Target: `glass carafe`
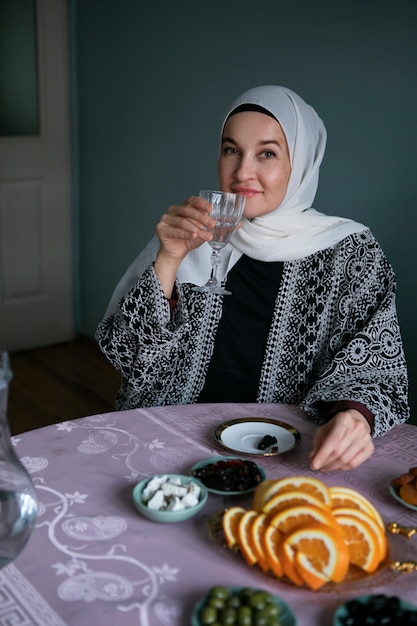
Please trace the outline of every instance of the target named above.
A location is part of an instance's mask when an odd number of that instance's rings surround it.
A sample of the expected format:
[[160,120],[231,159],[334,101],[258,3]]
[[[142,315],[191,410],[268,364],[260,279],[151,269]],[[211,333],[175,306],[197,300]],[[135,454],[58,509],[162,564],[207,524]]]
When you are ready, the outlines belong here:
[[7,407],[9,383],[12,376],[9,365],[8,353],[0,350],[0,569],[16,558],[27,542],[36,520],[37,510],[37,504],[35,492],[30,476],[19,460],[13,449],[7,417]]

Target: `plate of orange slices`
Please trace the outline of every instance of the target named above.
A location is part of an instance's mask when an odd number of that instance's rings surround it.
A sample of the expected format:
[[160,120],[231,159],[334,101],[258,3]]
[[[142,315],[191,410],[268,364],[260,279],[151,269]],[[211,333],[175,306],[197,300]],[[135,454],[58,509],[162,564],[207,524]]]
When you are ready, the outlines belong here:
[[261,570],[296,586],[327,591],[346,590],[348,584],[360,582],[363,589],[363,581],[383,572],[389,572],[390,550],[383,520],[374,505],[363,494],[344,486],[327,486],[317,478],[302,476],[292,476],[274,480],[268,479],[259,484],[253,494],[252,506],[248,509],[241,506],[233,506],[217,514],[212,520],[211,537],[234,552],[238,552],[246,563],[259,566]]
[[389,490],[393,498],[399,502],[404,506],[412,510],[417,511],[417,467],[411,467],[408,471],[392,479],[389,485]]

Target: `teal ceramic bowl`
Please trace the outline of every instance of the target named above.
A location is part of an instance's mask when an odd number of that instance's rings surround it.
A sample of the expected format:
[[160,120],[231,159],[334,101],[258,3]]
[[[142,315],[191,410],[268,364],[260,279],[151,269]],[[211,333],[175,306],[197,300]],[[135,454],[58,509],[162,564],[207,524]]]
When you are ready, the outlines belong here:
[[[275,604],[279,609],[279,626],[296,626],[297,623],[295,615],[288,605],[279,597],[271,594],[273,604]],[[202,621],[201,617],[207,596],[206,596],[195,605],[191,618],[191,626],[202,626]],[[227,588],[231,594],[239,593],[244,587],[232,586]]]
[[[235,456],[219,456],[208,458],[197,463],[192,467],[190,472],[192,476],[206,487],[209,492],[219,495],[242,495],[250,493],[254,491],[260,482],[264,481],[266,477],[266,474],[263,468],[254,462]],[[255,483],[249,489],[239,490],[234,490],[216,489],[204,483],[204,479],[198,477],[198,471],[209,465],[219,462],[237,461],[243,463],[252,462],[259,475],[259,483]]]
[[194,506],[180,510],[174,511],[150,509],[143,500],[143,492],[145,488],[153,478],[148,478],[137,483],[133,490],[133,500],[136,508],[142,516],[152,521],[162,523],[169,523],[182,522],[191,518],[199,513],[203,508],[207,500],[208,494],[207,489],[200,482],[189,476],[177,474],[164,474],[159,476],[165,476],[169,478],[179,478],[182,486],[186,486],[192,483],[196,483],[200,488],[199,502]]
[[392,497],[396,500],[402,505],[414,511],[417,511],[417,506],[411,504],[407,502],[401,498],[398,491],[391,485],[389,485],[389,490]]
[[[349,614],[348,607],[348,603],[345,603],[338,608],[334,615],[333,626],[344,626],[346,618]],[[376,597],[371,595],[359,596],[361,597],[352,598],[350,602],[353,601],[357,602],[365,608],[368,604],[371,599]],[[399,605],[402,610],[417,611],[417,606],[411,603],[404,600],[399,599]],[[397,620],[390,622],[390,623],[396,626],[400,626],[400,622]],[[359,623],[365,623],[364,621]]]

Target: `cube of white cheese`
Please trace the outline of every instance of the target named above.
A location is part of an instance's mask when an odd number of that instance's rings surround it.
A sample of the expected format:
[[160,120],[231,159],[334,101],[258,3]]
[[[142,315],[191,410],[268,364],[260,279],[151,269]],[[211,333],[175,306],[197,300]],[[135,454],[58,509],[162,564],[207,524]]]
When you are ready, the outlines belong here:
[[185,508],[190,508],[196,506],[198,503],[198,497],[191,493],[187,493],[182,499],[182,504],[183,504]]
[[165,499],[163,491],[159,488],[149,500],[147,503],[148,508],[151,509],[156,510],[160,510],[164,508],[165,506]]
[[179,477],[175,476],[173,477],[169,477],[171,478],[167,479],[169,483],[176,485],[181,485],[181,479]]
[[179,511],[184,510],[185,507],[181,498],[175,497],[170,500],[168,505],[166,509],[168,511]]
[[163,492],[166,497],[169,497],[173,496],[182,497],[186,495],[187,491],[186,487],[180,485],[174,484],[171,482],[165,482],[161,487],[161,488]]
[[142,493],[142,498],[145,502],[150,499],[159,488],[166,482],[167,478],[166,476],[156,476],[149,481],[145,487]]
[[192,482],[188,485],[188,489],[189,493],[193,494],[198,500],[199,496],[200,498],[201,488],[196,482]]

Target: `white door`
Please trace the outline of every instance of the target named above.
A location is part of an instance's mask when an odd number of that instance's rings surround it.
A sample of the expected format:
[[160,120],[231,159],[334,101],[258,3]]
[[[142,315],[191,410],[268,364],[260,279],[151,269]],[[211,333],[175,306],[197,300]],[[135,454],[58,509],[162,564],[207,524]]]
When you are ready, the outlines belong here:
[[[4,132],[4,124],[0,139],[0,348],[12,351],[23,350],[73,339],[72,280],[69,134],[67,12],[66,0],[35,0],[34,5],[36,35],[35,71],[35,86],[38,106],[34,133]],[[16,41],[8,41],[12,54],[12,63],[19,58],[19,44],[27,40],[19,27],[7,31],[7,38],[14,37]],[[9,110],[25,114],[26,99],[18,91],[14,101],[9,101]],[[9,1],[1,4],[14,13],[17,7],[30,8],[31,3]],[[0,97],[3,106],[8,95],[4,92]],[[6,46],[6,42],[0,49],[0,55]]]

